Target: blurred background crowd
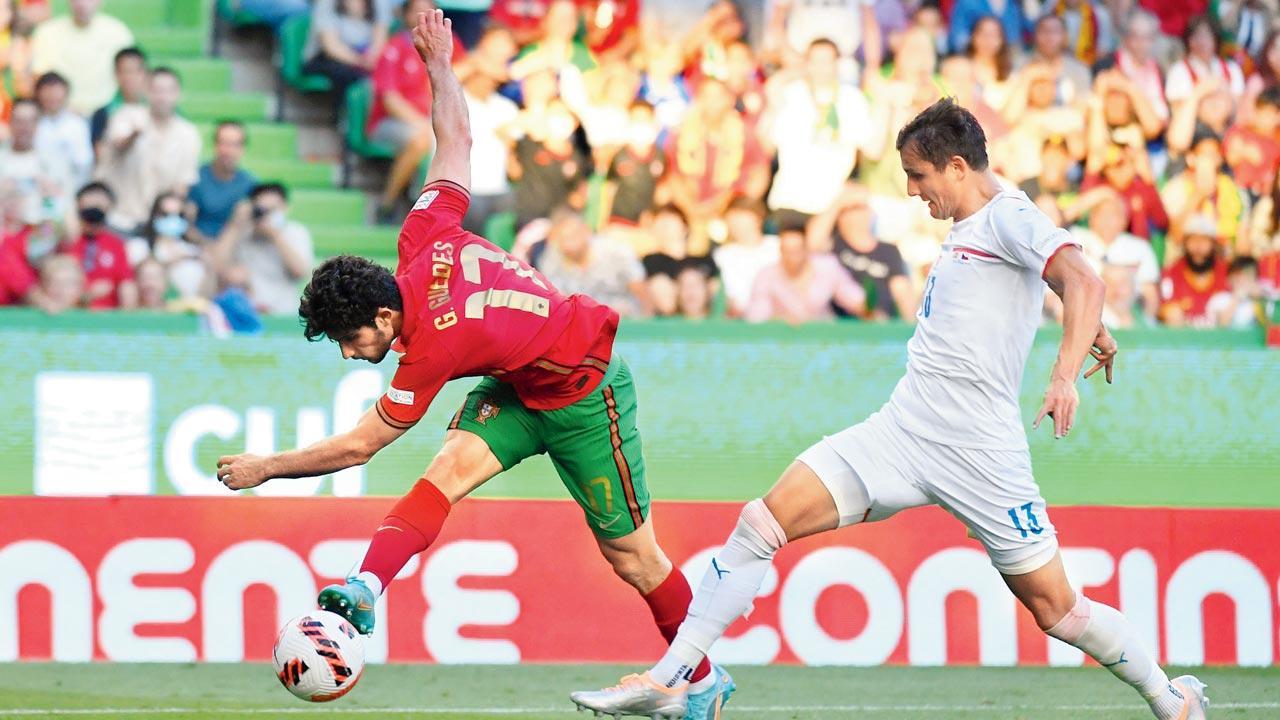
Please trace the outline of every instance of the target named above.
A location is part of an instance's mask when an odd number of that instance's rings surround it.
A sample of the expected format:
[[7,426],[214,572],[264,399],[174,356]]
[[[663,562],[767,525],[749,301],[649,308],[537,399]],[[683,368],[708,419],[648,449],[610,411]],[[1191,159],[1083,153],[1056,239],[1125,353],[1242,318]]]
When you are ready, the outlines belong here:
[[[455,23],[455,66],[468,97],[473,137],[473,199],[465,224],[534,264],[563,291],[589,294],[630,316],[731,317],[748,321],[913,320],[921,286],[951,223],[931,219],[924,203],[909,197],[893,139],[908,119],[941,97],[952,96],[981,120],[995,171],[1074,235],[1107,284],[1105,319],[1111,326],[1249,327],[1267,322],[1280,292],[1280,27],[1276,0],[788,0],[693,2],[659,0],[223,0],[216,10],[247,18],[283,47],[302,22],[298,78],[315,81],[348,141],[345,153],[381,158],[364,220],[384,229],[388,249],[433,151],[430,89],[404,23],[437,3]],[[296,313],[297,290],[320,257],[309,225],[290,216],[291,187],[245,170],[245,154],[255,152],[246,123],[228,118],[204,134],[183,114],[183,74],[151,57],[103,0],[0,0],[0,305],[196,312],[220,328],[253,331],[261,315]],[[1046,322],[1061,312],[1047,293]]]

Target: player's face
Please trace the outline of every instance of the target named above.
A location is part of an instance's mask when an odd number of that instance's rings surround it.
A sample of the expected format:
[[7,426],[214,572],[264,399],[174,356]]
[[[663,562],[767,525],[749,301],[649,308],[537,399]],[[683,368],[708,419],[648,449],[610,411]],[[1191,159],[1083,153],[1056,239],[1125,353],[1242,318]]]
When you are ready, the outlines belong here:
[[389,352],[394,337],[388,320],[380,314],[375,320],[375,325],[362,327],[350,336],[338,341],[344,359],[352,359],[363,360],[376,364],[381,362]]
[[953,172],[952,165],[946,165],[940,170],[916,153],[913,145],[909,144],[902,152],[901,156],[903,168],[907,175],[909,196],[917,197],[925,201],[928,205],[931,217],[938,219],[952,218],[954,212],[955,181],[949,175]]

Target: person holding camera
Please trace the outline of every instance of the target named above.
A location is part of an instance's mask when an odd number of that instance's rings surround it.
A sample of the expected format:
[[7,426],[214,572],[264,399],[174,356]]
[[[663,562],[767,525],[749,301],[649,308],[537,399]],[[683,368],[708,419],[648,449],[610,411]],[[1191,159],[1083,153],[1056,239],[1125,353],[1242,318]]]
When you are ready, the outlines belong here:
[[247,200],[238,205],[231,219],[210,251],[211,264],[220,277],[244,282],[254,307],[264,314],[289,314],[297,312],[299,281],[309,275],[315,262],[312,238],[306,227],[288,218],[288,190],[278,183],[263,183],[253,188]]

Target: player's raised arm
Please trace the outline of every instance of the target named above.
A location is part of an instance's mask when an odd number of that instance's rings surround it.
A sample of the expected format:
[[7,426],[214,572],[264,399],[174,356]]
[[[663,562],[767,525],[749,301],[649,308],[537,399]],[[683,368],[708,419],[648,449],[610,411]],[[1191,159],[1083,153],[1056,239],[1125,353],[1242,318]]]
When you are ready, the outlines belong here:
[[458,184],[469,191],[471,139],[467,107],[462,88],[451,66],[453,39],[450,20],[444,17],[443,11],[437,9],[419,15],[417,25],[413,31],[414,46],[426,66],[433,94],[432,107],[432,124],[436,139],[435,153],[431,161],[427,182],[446,180]]
[[1085,376],[1091,375],[1102,367],[1106,368],[1107,381],[1111,382],[1116,343],[1100,320],[1105,290],[1103,282],[1088,264],[1082,252],[1075,246],[1066,246],[1054,254],[1044,272],[1044,278],[1063,303],[1063,337],[1043,404],[1033,424],[1037,427],[1046,414],[1053,418],[1055,439],[1063,437],[1071,428],[1079,401],[1075,385],[1087,356],[1092,355],[1099,362]]
[[218,460],[217,477],[224,485],[233,490],[252,488],[274,478],[295,478],[319,476],[366,463],[379,451],[405,433],[407,429],[389,425],[372,407],[350,431],[338,434],[304,448],[274,454],[266,457],[248,454],[225,456]]

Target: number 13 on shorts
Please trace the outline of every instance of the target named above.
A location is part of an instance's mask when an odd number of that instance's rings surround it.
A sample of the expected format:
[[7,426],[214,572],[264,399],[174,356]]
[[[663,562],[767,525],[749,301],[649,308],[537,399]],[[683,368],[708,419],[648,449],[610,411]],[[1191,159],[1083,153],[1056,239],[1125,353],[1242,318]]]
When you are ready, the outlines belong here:
[[[1043,532],[1043,528],[1035,514],[1033,507],[1033,503],[1030,502],[1014,508],[1010,508],[1007,513],[1011,519],[1014,528],[1020,532],[1022,538],[1027,538],[1029,534],[1039,535]],[[1022,520],[1019,516],[1021,514],[1025,520],[1025,527]]]

